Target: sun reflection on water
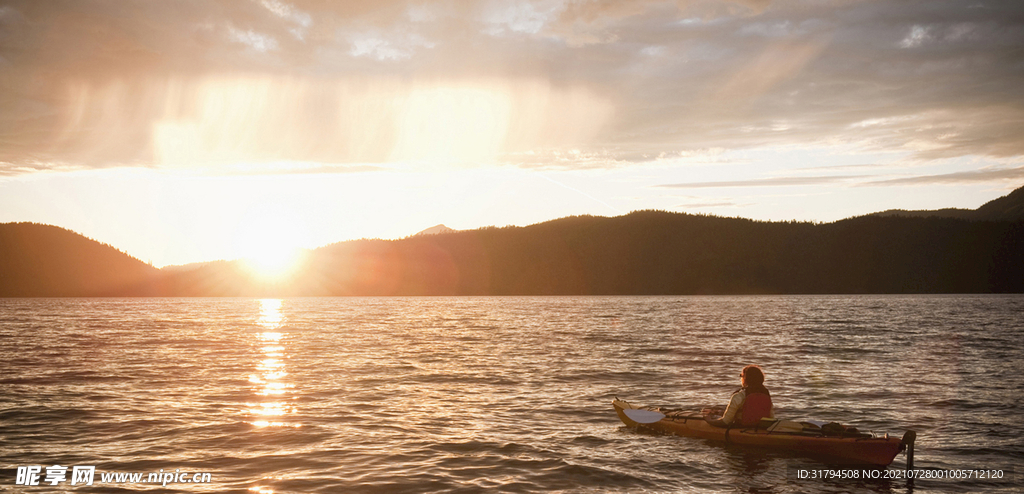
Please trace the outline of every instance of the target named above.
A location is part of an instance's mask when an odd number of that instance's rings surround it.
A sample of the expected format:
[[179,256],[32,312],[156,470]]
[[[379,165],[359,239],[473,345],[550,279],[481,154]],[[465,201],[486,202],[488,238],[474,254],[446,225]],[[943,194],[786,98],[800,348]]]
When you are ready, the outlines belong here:
[[258,323],[269,331],[262,333],[261,337],[265,339],[272,339],[279,340],[283,334],[270,331],[277,329],[282,325],[283,317],[281,310],[284,301],[277,299],[264,299],[260,301],[260,309],[261,311]]
[[248,414],[259,418],[248,422],[259,428],[272,427],[297,427],[301,425],[280,421],[269,421],[266,417],[283,417],[296,412],[294,405],[282,400],[294,389],[294,385],[285,381],[288,374],[286,370],[287,351],[287,335],[282,329],[285,319],[282,311],[283,301],[278,299],[260,299],[260,313],[257,323],[265,330],[255,334],[256,345],[263,354],[256,367],[257,373],[249,375],[249,382],[257,385],[254,389],[255,395],[264,399],[271,397],[276,401],[260,401],[246,404]]

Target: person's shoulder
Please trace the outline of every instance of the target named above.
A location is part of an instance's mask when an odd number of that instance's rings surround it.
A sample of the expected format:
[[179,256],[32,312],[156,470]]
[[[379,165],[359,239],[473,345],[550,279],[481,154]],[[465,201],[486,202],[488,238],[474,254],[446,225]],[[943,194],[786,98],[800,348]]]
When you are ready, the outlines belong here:
[[755,388],[751,389],[746,389],[746,393],[747,395],[752,394],[762,394],[766,395],[771,396],[770,393],[767,388],[762,386],[762,387]]

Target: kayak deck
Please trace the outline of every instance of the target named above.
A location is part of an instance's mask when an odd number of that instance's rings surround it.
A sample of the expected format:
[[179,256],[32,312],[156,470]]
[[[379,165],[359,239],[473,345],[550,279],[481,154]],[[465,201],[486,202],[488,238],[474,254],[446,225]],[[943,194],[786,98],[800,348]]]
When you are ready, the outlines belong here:
[[826,457],[836,463],[864,465],[883,467],[890,465],[897,454],[909,446],[911,452],[915,434],[909,430],[903,439],[893,437],[872,437],[866,434],[857,434],[853,437],[846,437],[804,432],[769,432],[763,428],[745,427],[720,427],[709,424],[701,415],[678,412],[667,413],[664,418],[652,423],[642,424],[630,419],[623,410],[630,409],[655,410],[649,407],[636,407],[625,401],[616,399],[612,403],[621,421],[629,427],[682,436],[699,438],[743,445],[756,446],[797,452],[818,457]]

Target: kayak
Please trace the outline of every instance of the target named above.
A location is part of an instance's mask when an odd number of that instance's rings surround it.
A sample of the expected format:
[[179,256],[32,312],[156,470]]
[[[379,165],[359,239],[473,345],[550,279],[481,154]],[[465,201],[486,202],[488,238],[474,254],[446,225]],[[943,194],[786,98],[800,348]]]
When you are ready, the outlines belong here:
[[888,436],[880,437],[858,432],[836,433],[821,429],[815,430],[816,426],[807,423],[805,427],[777,427],[784,422],[788,425],[801,423],[764,419],[757,427],[721,427],[708,423],[703,416],[695,412],[667,411],[650,407],[637,407],[623,400],[615,399],[612,403],[619,418],[630,428],[751,446],[790,451],[817,457],[832,463],[885,467],[891,464],[897,454],[907,450],[908,468],[912,468],[913,445],[917,433],[907,430],[902,439]]

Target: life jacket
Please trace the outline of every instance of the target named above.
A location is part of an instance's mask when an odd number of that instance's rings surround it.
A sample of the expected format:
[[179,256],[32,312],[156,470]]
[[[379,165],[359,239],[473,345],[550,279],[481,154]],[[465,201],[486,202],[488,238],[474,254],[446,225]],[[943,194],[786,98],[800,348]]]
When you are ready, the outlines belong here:
[[763,387],[756,388],[750,387],[747,389],[744,403],[739,415],[738,421],[741,426],[754,426],[758,424],[761,418],[765,418],[769,417],[772,409],[772,401],[767,389]]

